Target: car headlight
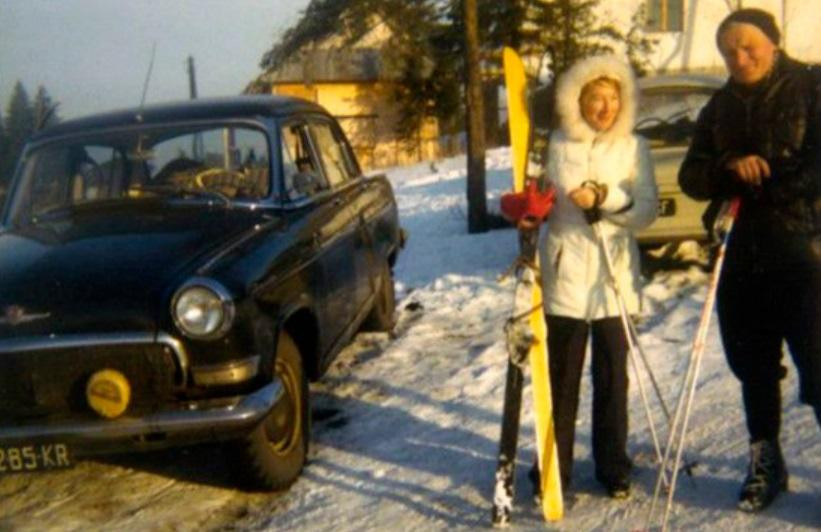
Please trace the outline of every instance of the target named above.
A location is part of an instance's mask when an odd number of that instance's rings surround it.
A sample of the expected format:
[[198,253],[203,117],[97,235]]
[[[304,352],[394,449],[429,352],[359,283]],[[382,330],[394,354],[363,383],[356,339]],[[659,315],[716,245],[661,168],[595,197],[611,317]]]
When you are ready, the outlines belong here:
[[176,326],[185,334],[190,337],[200,339],[218,338],[227,332],[234,320],[234,305],[229,293],[222,285],[210,279],[197,278],[189,280],[180,288],[172,299],[171,312]]

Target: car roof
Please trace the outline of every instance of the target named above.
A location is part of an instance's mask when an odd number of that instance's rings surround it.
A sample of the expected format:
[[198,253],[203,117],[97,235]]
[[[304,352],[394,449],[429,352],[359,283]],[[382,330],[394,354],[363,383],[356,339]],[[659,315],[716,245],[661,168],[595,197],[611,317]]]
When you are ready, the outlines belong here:
[[726,83],[726,79],[716,75],[687,73],[689,74],[663,74],[647,76],[638,79],[638,87],[642,90],[654,89],[666,87],[690,87],[697,88],[702,87],[716,89],[720,88]]
[[240,96],[200,99],[163,103],[106,112],[64,121],[49,127],[32,136],[31,141],[37,141],[66,134],[104,128],[142,124],[157,124],[177,121],[234,119],[239,118],[254,118],[262,116],[276,117],[299,113],[319,113],[327,115],[327,111],[317,104],[294,97],[275,95],[244,95]]

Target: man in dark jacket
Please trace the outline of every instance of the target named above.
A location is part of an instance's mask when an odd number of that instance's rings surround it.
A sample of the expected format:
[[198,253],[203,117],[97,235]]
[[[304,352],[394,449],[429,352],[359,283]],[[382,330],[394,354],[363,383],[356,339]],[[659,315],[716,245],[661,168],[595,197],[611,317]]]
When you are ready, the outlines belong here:
[[728,364],[741,383],[751,447],[750,466],[740,494],[739,509],[755,512],[769,505],[786,486],[788,477],[779,444],[781,402],[779,382],[787,371],[781,364],[782,344],[785,340],[800,376],[800,400],[812,406],[821,425],[821,70],[791,59],[778,47],[780,33],[770,13],[756,9],[743,9],[730,14],[717,29],[717,43],[731,78],[713,97],[698,118],[696,132],[678,178],[683,191],[694,198],[713,200],[707,216],[724,200],[740,196],[741,206],[729,244],[718,290],[718,316]]

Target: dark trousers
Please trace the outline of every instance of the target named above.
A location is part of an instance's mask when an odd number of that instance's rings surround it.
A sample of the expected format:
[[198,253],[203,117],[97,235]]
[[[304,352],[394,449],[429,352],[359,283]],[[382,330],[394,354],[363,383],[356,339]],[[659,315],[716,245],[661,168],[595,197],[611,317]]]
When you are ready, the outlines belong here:
[[547,315],[549,360],[555,429],[562,483],[566,486],[570,484],[573,460],[573,449],[580,383],[588,337],[592,329],[592,361],[591,368],[593,384],[592,440],[597,479],[605,483],[625,476],[629,473],[631,464],[626,452],[628,418],[627,411],[627,396],[628,382],[626,366],[627,344],[619,317],[596,320],[591,323],[577,319]]
[[731,370],[741,382],[747,425],[751,441],[777,439],[780,431],[781,413],[780,381],[786,374],[786,368],[782,364],[782,343],[786,342],[798,372],[800,385],[800,399],[813,407],[821,426],[821,270],[796,270],[776,272],[726,272],[722,275],[718,289],[718,314],[725,353]]

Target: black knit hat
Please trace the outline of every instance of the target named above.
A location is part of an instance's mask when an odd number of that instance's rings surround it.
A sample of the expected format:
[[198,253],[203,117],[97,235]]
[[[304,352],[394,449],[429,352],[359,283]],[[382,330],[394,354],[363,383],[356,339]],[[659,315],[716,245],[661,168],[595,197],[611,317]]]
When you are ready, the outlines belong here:
[[731,23],[744,23],[754,25],[759,29],[777,46],[779,45],[781,36],[780,31],[772,15],[764,10],[753,8],[745,8],[733,12],[724,19],[719,26],[716,35],[716,41],[720,47],[719,38]]

